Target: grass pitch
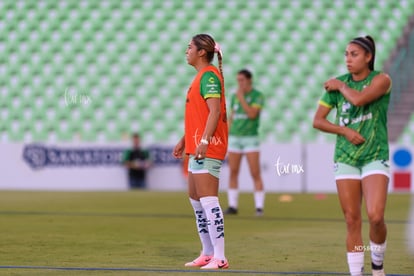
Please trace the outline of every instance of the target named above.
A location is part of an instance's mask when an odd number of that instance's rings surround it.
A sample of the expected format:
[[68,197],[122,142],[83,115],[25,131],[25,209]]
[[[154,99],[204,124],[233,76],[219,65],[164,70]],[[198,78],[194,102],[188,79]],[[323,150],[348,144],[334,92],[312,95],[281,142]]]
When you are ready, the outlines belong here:
[[[184,269],[183,264],[197,256],[200,248],[192,210],[185,193],[147,192],[128,192],[0,192],[0,275],[191,275],[199,275],[198,269]],[[347,272],[345,253],[345,226],[336,195],[328,195],[325,199],[317,200],[310,194],[293,194],[293,201],[288,203],[278,202],[278,194],[267,194],[265,216],[260,218],[254,217],[253,199],[251,194],[241,194],[239,216],[225,216],[226,254],[230,263],[230,271],[210,272],[228,275],[262,275],[266,273],[277,275],[316,275]],[[410,195],[394,194],[389,196],[386,214],[388,229],[388,246],[385,265],[386,272],[392,274],[414,274],[414,258],[406,253],[405,232]],[[366,272],[370,272],[370,259],[368,251],[365,256]],[[364,241],[368,244],[367,225],[365,221],[364,226]],[[222,207],[226,207],[226,197],[221,195]]]

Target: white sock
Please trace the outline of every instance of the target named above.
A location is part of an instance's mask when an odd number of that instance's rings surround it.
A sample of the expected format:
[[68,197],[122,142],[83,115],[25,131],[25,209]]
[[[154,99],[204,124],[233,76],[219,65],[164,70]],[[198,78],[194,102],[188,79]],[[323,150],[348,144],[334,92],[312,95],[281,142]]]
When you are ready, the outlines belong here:
[[238,189],[234,189],[230,188],[228,191],[228,203],[229,207],[231,207],[237,209],[238,207],[238,203],[239,191]]
[[386,242],[385,242],[381,244],[377,244],[372,241],[370,241],[371,259],[373,266],[372,268],[378,270],[382,269],[383,267],[384,256],[386,248]]
[[348,252],[347,254],[347,258],[349,269],[351,276],[361,276],[363,275],[364,267],[364,252]]
[[214,249],[214,258],[221,260],[225,260],[224,243],[224,218],[222,210],[219,203],[218,197],[214,196],[209,196],[200,198],[201,205],[202,205],[208,221],[208,227],[210,236]]
[[200,202],[190,198],[190,202],[195,212],[197,229],[202,245],[202,254],[205,255],[212,256],[214,252],[214,249],[212,244],[211,241],[208,229],[208,223],[206,215],[202,206]]
[[261,191],[255,191],[254,193],[254,197],[255,205],[256,209],[263,209],[264,207],[265,196],[265,192],[263,190]]

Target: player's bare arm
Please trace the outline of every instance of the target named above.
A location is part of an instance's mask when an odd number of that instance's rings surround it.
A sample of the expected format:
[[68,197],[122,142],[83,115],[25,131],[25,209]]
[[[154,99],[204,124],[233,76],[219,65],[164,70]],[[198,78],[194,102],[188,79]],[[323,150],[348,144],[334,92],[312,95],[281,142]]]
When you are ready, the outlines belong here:
[[183,157],[183,154],[185,146],[185,141],[184,136],[183,136],[176,145],[172,153],[175,158],[180,159]]
[[356,90],[350,88],[343,82],[337,79],[331,79],[325,82],[324,86],[327,91],[338,91],[352,104],[356,106],[363,106],[372,102],[376,100],[388,92],[390,88],[391,84],[391,80],[388,75],[383,73],[384,74],[380,74],[373,78],[372,83],[360,92]]
[[314,117],[313,123],[313,127],[320,130],[328,133],[340,135],[344,136],[347,140],[356,145],[366,142],[363,136],[356,131],[350,128],[344,126],[340,126],[332,123],[326,118],[332,109],[323,105],[319,105]]

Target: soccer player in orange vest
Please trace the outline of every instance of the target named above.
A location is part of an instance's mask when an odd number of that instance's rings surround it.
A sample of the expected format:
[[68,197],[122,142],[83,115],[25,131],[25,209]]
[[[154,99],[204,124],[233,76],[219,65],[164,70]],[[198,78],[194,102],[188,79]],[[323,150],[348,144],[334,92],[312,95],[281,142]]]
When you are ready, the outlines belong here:
[[[209,34],[198,34],[193,37],[188,46],[186,53],[187,62],[195,68],[198,72],[190,86],[187,95],[185,113],[185,131],[184,135],[174,148],[173,153],[174,158],[182,158],[182,153],[189,155],[188,176],[188,182],[190,202],[195,212],[197,229],[202,245],[202,251],[199,257],[184,265],[190,267],[200,267],[204,269],[223,269],[229,267],[224,250],[224,216],[218,199],[219,177],[221,166],[227,151],[228,132],[224,83],[222,68],[222,52],[220,47]],[[219,69],[212,65],[215,53],[218,55]]]

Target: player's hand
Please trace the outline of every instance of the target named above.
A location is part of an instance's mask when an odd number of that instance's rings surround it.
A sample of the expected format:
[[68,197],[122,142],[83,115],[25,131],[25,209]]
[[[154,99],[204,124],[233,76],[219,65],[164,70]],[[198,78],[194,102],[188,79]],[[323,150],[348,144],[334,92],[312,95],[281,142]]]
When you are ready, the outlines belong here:
[[365,141],[364,137],[359,133],[351,128],[345,127],[344,130],[344,134],[343,134],[347,140],[351,142],[352,144],[357,145],[364,143]]
[[194,159],[197,160],[204,159],[205,157],[205,156],[207,149],[208,145],[204,144],[201,144],[201,143],[197,146]]
[[173,150],[172,155],[177,159],[181,159],[183,157],[183,153],[185,146],[184,139],[181,139],[177,144]]
[[237,91],[236,90],[236,95],[239,100],[244,98],[244,92],[243,88],[239,87]]
[[329,92],[334,91],[339,91],[341,87],[345,85],[345,83],[335,78],[332,78],[330,79],[324,83],[324,86],[325,90]]

